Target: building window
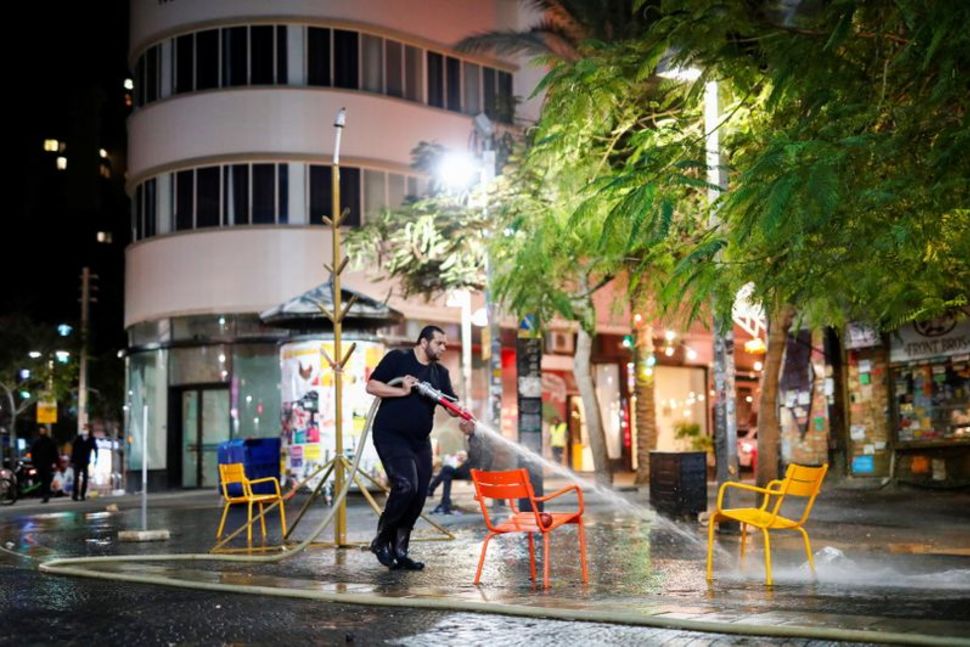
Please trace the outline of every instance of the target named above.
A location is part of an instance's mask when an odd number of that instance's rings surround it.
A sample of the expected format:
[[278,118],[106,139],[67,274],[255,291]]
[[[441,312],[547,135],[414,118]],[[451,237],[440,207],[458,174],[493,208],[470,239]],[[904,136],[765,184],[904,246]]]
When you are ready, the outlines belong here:
[[386,174],[381,171],[368,169],[364,171],[364,201],[365,213],[368,219],[379,214],[379,212],[387,207],[387,202],[385,194],[386,178]]
[[354,89],[359,89],[359,64],[358,33],[344,30],[334,30],[334,87]]
[[213,29],[200,32],[196,34],[195,89],[200,90],[215,88],[219,87],[219,30]]
[[483,97],[483,106],[485,114],[491,119],[497,120],[496,103],[496,70],[486,67],[482,71]]
[[502,71],[498,71],[497,75],[498,79],[496,117],[501,122],[508,123],[512,123],[514,114],[513,79],[510,73]]
[[446,62],[446,67],[447,109],[456,112],[461,112],[461,63],[458,59],[451,57],[447,57]]
[[363,75],[361,89],[372,92],[379,93],[384,93],[384,76],[383,39],[372,35],[361,34],[362,71]]
[[223,167],[224,185],[224,225],[243,225],[249,223],[249,166],[245,164],[238,164]]
[[[311,165],[309,169],[309,222],[313,225],[323,225],[322,216],[330,216],[332,212],[331,166]],[[360,184],[360,169],[349,167],[340,167],[340,176],[341,210],[346,209],[350,212],[342,224],[349,227],[359,226],[360,222],[361,189]]]
[[288,68],[287,45],[287,27],[279,24],[276,28],[276,84],[284,85],[288,83]]
[[156,189],[157,183],[156,179],[152,178],[143,183],[144,187],[144,237],[148,238],[154,236],[156,232]]
[[289,203],[288,164],[278,164],[277,179],[277,190],[278,206],[277,210],[278,216],[277,223],[284,224],[288,223],[289,208],[288,210]]
[[[496,121],[511,122],[515,113],[511,73],[375,35],[356,31],[307,26],[305,44],[306,82],[308,86],[335,87],[384,94],[453,111],[473,115],[483,111]],[[287,25],[255,25],[210,29],[172,38],[172,87],[175,94],[223,87],[288,84]],[[160,46],[156,45],[139,58],[135,71],[136,84],[135,102],[138,107],[160,98]]]
[[272,26],[252,26],[250,30],[250,82],[254,85],[272,85],[274,81],[275,68],[274,61],[275,50],[274,43],[274,30]]
[[158,46],[153,46],[146,52],[145,81],[145,93],[144,100],[146,103],[154,101],[158,99],[160,92],[160,59]]
[[196,228],[216,227],[220,226],[220,168],[216,166],[197,168],[196,175],[197,192],[196,197]]
[[416,47],[410,46],[405,46],[405,98],[412,101],[424,103],[424,86],[421,50]]
[[177,37],[173,48],[174,63],[173,68],[175,76],[173,83],[173,92],[176,94],[194,91],[194,85],[193,74],[194,62],[193,58],[194,42],[194,35],[190,34]]
[[244,26],[222,29],[223,44],[222,65],[222,83],[223,87],[246,85],[248,80],[248,49],[247,36],[248,28]]
[[404,97],[403,64],[403,48],[401,43],[393,40],[385,40],[385,62],[386,92],[389,96]]
[[275,220],[276,196],[276,181],[275,164],[254,164],[252,168],[252,224],[274,224]]
[[176,172],[174,175],[173,190],[175,198],[173,202],[175,209],[173,216],[176,231],[192,229],[194,224],[193,204],[194,200],[194,170]]
[[144,228],[143,224],[144,214],[144,191],[142,185],[137,185],[135,193],[135,199],[133,203],[132,216],[132,236],[133,240],[141,240],[144,236]]
[[427,101],[429,105],[436,107],[444,107],[444,57],[440,54],[432,52],[427,52],[427,72],[428,80]]
[[473,63],[464,62],[463,66],[464,76],[464,110],[467,114],[476,115],[482,112],[481,105],[481,91],[480,87],[481,83],[480,76],[481,66]]
[[331,31],[327,29],[310,27],[307,31],[307,84],[313,86],[331,86],[331,64],[330,41]]

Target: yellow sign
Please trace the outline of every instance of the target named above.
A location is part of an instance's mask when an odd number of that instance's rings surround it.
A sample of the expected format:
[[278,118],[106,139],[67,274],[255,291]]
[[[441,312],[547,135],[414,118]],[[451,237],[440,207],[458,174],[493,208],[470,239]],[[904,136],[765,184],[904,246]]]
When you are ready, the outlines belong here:
[[57,422],[57,401],[52,401],[41,400],[37,402],[37,424],[52,424]]

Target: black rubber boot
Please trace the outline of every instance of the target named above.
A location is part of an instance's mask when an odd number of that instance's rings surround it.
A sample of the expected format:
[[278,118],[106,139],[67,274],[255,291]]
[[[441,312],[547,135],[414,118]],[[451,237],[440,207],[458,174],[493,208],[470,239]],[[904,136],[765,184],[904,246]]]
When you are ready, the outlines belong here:
[[384,566],[391,569],[399,567],[398,561],[396,559],[394,551],[390,543],[383,541],[379,535],[371,542],[370,549],[376,556],[379,562]]
[[398,566],[395,555],[395,552],[385,527],[383,515],[379,522],[376,537],[371,541],[370,549],[377,557],[378,561],[385,567],[393,569]]
[[413,560],[407,556],[408,552],[411,529],[402,529],[398,528],[393,546],[393,551],[397,564],[397,568],[404,570],[418,571],[424,569],[424,563]]

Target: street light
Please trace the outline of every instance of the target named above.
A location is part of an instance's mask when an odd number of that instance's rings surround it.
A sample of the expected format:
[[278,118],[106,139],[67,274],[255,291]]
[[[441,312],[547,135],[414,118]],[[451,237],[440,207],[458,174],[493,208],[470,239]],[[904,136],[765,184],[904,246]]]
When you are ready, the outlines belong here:
[[[496,162],[493,142],[495,126],[486,114],[480,113],[473,120],[475,139],[483,144],[479,156],[468,152],[449,152],[443,155],[435,170],[435,174],[444,187],[450,191],[464,193],[476,188],[483,193],[494,179]],[[501,342],[495,309],[489,290],[491,271],[490,259],[486,252],[486,288],[484,292],[485,307],[476,312],[477,319],[474,323],[482,328],[483,359],[489,359],[487,386],[489,403],[484,409],[486,422],[498,430],[501,417],[502,388],[501,377]],[[473,322],[470,310],[470,296],[466,291],[464,297],[453,296],[451,302],[462,308],[462,359],[466,398],[470,398],[471,380],[471,326]],[[483,201],[482,208],[487,218],[487,202]]]

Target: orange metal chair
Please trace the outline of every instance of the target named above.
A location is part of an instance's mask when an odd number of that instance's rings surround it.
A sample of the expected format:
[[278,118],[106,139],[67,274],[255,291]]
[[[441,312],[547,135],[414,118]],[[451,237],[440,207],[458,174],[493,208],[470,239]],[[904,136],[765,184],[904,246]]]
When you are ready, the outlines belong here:
[[[802,535],[808,562],[814,577],[815,569],[809,537],[803,526],[808,519],[829,465],[811,467],[789,464],[784,479],[771,481],[763,488],[736,482],[727,482],[722,485],[718,494],[717,509],[710,517],[707,560],[707,581],[713,580],[713,550],[715,523],[721,519],[741,522],[740,556],[743,561],[746,545],[746,526],[751,525],[762,530],[765,546],[764,550],[766,585],[772,585],[770,530],[798,530]],[[764,494],[764,499],[758,508],[722,508],[723,496],[729,487]],[[780,515],[782,505],[788,497],[807,498],[799,520],[790,519]]]
[[[248,505],[247,534],[247,543],[252,544],[253,504],[258,504],[260,515],[261,533],[265,541],[266,535],[265,515],[263,515],[264,505],[268,503],[278,502],[283,537],[286,535],[286,528],[285,509],[278,479],[274,477],[268,477],[251,480],[246,477],[243,463],[231,463],[218,465],[219,469],[222,491],[225,502],[222,516],[217,533],[217,539],[221,538],[230,506],[235,504],[244,503]],[[275,485],[275,494],[255,494],[252,490],[252,484],[270,482]],[[230,494],[231,486],[236,486],[237,493]]]
[[[535,545],[534,533],[541,533],[543,540],[543,586],[548,587],[550,578],[549,533],[561,526],[575,523],[578,527],[582,583],[588,583],[588,574],[585,531],[582,516],[584,509],[583,492],[577,485],[572,485],[542,497],[536,497],[532,488],[527,470],[521,469],[497,472],[489,472],[472,469],[471,476],[486,525],[489,531],[484,540],[474,583],[479,585],[488,544],[495,535],[514,533],[527,533],[529,542],[531,580],[536,581]],[[562,512],[540,513],[536,504],[548,501],[574,490],[578,499],[578,509],[574,512]],[[486,506],[486,499],[507,499],[512,514],[507,520],[494,524]],[[516,499],[528,499],[533,509],[529,511],[518,511]]]

